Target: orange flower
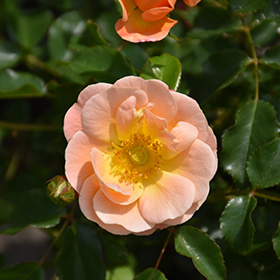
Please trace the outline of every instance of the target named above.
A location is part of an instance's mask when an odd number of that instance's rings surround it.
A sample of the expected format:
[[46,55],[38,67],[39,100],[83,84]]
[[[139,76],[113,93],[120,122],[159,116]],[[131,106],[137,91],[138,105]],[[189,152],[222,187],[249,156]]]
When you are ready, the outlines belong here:
[[[135,42],[157,41],[161,40],[166,37],[170,29],[178,22],[169,18],[166,15],[170,13],[174,8],[176,1],[177,0],[118,0],[121,6],[123,11],[123,15],[122,19],[118,20],[115,26],[117,33],[124,39],[131,42]],[[194,6],[201,0],[184,0],[185,3],[190,6]]]
[[217,166],[216,147],[216,139],[204,115],[195,100],[185,95],[169,90],[166,84],[157,80],[144,80],[138,77],[130,76],[118,80],[114,85],[103,83],[90,85],[81,92],[76,103],[69,109],[65,117],[64,130],[68,143],[66,150],[66,175],[73,188],[79,193],[79,203],[82,211],[87,218],[97,223],[106,230],[115,234],[127,234],[132,233],[142,235],[151,234],[157,229],[161,229],[169,226],[183,223],[188,220],[207,198],[209,190],[209,182],[216,171]]

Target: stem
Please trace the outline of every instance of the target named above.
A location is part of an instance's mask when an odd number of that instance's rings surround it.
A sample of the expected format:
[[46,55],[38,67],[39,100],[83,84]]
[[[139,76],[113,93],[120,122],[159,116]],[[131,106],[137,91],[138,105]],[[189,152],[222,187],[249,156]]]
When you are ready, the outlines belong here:
[[280,197],[275,196],[271,193],[266,193],[258,191],[254,191],[254,195],[258,197],[262,197],[262,198],[278,202],[280,202]]
[[169,233],[165,242],[162,249],[157,261],[157,262],[154,269],[155,271],[157,270],[163,255],[165,251],[171,237],[173,233],[173,231],[171,230],[169,230]]
[[60,130],[61,128],[61,127],[57,125],[40,124],[36,124],[18,123],[12,122],[0,121],[0,128],[13,130],[30,131],[45,131],[56,130]]

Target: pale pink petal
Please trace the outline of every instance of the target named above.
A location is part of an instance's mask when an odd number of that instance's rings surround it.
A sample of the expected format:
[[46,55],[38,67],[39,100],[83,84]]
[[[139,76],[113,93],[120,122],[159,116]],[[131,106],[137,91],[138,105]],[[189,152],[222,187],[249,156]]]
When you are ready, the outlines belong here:
[[144,107],[147,103],[147,97],[145,92],[140,89],[132,88],[125,88],[113,86],[105,91],[90,98],[86,103],[82,111],[82,126],[85,131],[97,139],[110,143],[111,141],[118,142],[118,136],[116,130],[116,115],[118,107],[127,99],[132,96],[136,96],[136,107]]
[[130,183],[120,182],[121,176],[117,176],[112,173],[112,158],[109,156],[102,153],[97,149],[93,148],[91,152],[92,164],[96,175],[99,180],[99,184],[103,192],[112,202],[117,203],[123,205],[131,204],[139,198],[143,192],[143,186],[139,183]]
[[81,120],[81,114],[82,108],[80,104],[76,103],[67,111],[67,112],[64,118],[64,128],[63,126],[65,136],[67,141],[68,141],[72,138],[75,133],[82,129]]
[[185,150],[175,157],[167,161],[165,161],[165,165],[163,167],[164,170],[175,173],[187,178],[194,183],[196,190],[194,202],[200,201],[209,191],[209,182],[215,174],[216,170],[216,157],[210,147],[206,144],[200,140],[196,140],[189,148]]
[[88,219],[94,222],[95,222],[101,227],[110,232],[114,234],[125,235],[132,233],[120,225],[111,225],[103,223],[97,216],[94,210],[93,205],[93,199],[99,188],[97,177],[94,175],[92,175],[86,179],[81,189],[79,197],[79,204],[82,212],[85,216]]
[[97,215],[103,223],[108,224],[115,224],[120,225],[132,232],[140,232],[144,231],[149,230],[154,226],[154,224],[147,222],[141,215],[139,211],[137,202],[127,205],[122,205],[116,204],[107,198],[100,189],[96,194],[93,200],[94,209]]
[[185,149],[187,148],[197,139],[198,131],[194,126],[186,122],[181,121],[171,130],[171,134],[175,136],[178,143],[176,147],[176,151],[171,150],[166,148],[167,147],[163,147],[162,154],[163,158],[165,159],[169,159],[175,156]]
[[201,0],[184,0],[185,4],[191,7],[192,7],[198,4]]
[[93,147],[96,147],[102,151],[106,151],[108,145],[93,138],[84,132],[79,130],[72,138],[69,142],[65,152],[65,157],[66,161],[65,166],[65,170],[66,176],[73,188],[78,192],[79,192],[82,185],[86,178],[94,173],[91,161],[91,157],[90,152]]
[[131,131],[135,114],[135,110],[136,100],[135,96],[131,96],[121,104],[119,108],[117,109],[116,118],[116,128],[118,135],[118,136],[121,141],[125,141],[125,140],[130,138],[131,134]]
[[144,183],[145,190],[139,200],[139,206],[140,212],[145,219],[146,220],[152,223],[162,223],[168,219],[174,219],[184,214],[192,205],[194,198],[195,192],[195,188],[193,183],[188,179],[178,175],[166,172],[161,172],[161,173],[150,176],[148,180]]
[[90,85],[83,89],[79,95],[78,99],[78,103],[83,107],[88,100],[93,96],[106,90],[110,88],[113,85],[106,83],[96,83],[98,84],[94,84]]
[[177,114],[170,122],[168,126],[169,131],[170,130],[180,121],[184,121],[189,123],[194,126],[198,129],[198,139],[199,139],[205,142],[208,138],[208,124],[206,119],[204,115],[197,102],[193,99],[183,94],[178,93],[173,91],[171,91],[172,94],[177,104],[178,109]]
[[170,30],[177,22],[176,20],[173,20],[167,17],[164,17],[159,20],[155,21],[145,21],[142,17],[142,13],[140,9],[136,9],[132,11],[127,20],[124,21],[123,19],[118,20],[115,25],[116,32],[120,35],[119,36],[125,40],[136,43],[141,42],[146,42],[150,41],[152,42],[159,41],[165,38],[168,34]]

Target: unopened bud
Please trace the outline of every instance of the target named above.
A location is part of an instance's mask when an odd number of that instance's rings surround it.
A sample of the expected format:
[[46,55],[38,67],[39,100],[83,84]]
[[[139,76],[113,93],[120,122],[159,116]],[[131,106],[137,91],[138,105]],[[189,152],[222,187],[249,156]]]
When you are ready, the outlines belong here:
[[47,186],[47,193],[49,197],[54,203],[62,206],[66,206],[69,205],[76,199],[77,195],[75,191],[67,180],[65,176],[59,175],[56,176],[50,180]]

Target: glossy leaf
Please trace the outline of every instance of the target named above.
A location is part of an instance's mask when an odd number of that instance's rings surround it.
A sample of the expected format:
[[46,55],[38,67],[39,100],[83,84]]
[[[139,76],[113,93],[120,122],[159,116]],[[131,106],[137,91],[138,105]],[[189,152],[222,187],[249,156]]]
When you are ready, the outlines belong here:
[[104,280],[105,276],[105,270],[104,265],[102,259],[102,254],[101,243],[97,233],[91,226],[77,223],[75,228],[71,227],[66,232],[63,239],[62,249],[58,257],[58,275],[60,280],[86,280],[94,278],[96,280]]
[[30,225],[45,228],[52,227],[58,224],[60,220],[60,216],[65,213],[65,209],[58,206],[52,203],[47,196],[44,188],[39,190],[32,190],[22,193],[19,201],[15,208],[10,217],[10,221],[6,229],[0,231],[0,233],[13,234]]
[[273,67],[277,69],[280,69],[280,46],[276,46],[268,50],[262,58],[261,60],[268,64],[269,64]]
[[45,92],[44,82],[38,77],[30,73],[16,72],[10,69],[3,71],[5,70],[0,71],[0,98],[16,98],[37,97],[41,97]]
[[279,172],[280,166],[280,139],[278,138],[273,141],[263,146],[258,150],[252,156],[249,160],[247,169],[250,180],[254,187],[261,188],[259,189],[270,187],[280,183],[280,176]]
[[153,269],[154,268],[149,268],[147,269],[136,276],[135,280],[166,280],[165,276],[164,275],[161,271]]
[[14,266],[1,269],[0,270],[0,279],[11,280],[44,280],[45,278],[44,272],[42,268],[38,264],[34,263],[25,263],[23,264],[19,264]]
[[273,247],[277,255],[279,260],[280,260],[280,222],[279,222],[277,231],[276,231],[275,235],[274,235],[272,240],[273,242]]
[[163,55],[150,58],[145,64],[141,72],[140,76],[145,79],[158,79],[166,83],[169,87],[171,89],[177,90],[179,86],[181,77],[181,73],[182,69],[180,61],[175,57],[168,54],[163,54]]
[[3,41],[4,42],[0,42],[0,69],[3,69],[14,66],[19,60],[20,58],[20,51],[18,47],[13,44],[12,43]]
[[226,271],[222,255],[220,249],[214,241],[204,232],[196,228],[189,226],[182,226],[178,231],[175,237],[175,248],[177,252],[192,259],[195,266],[199,271],[203,275],[209,280],[214,280],[225,279]]
[[257,201],[255,197],[251,197],[248,195],[244,196],[238,196],[231,199],[228,203],[221,217],[221,224],[220,226],[224,237],[235,251],[242,252],[249,250],[252,246],[254,233],[255,229],[251,219],[251,214],[257,205]]
[[263,7],[268,1],[269,0],[253,0],[255,1],[247,0],[229,0],[229,5],[233,12],[243,13],[244,12],[249,12],[255,11]]
[[223,136],[223,144],[222,165],[227,172],[232,175],[235,181],[239,185],[245,184],[247,176],[245,168],[249,157],[262,145],[270,141],[276,137],[278,132],[278,128],[276,120],[276,113],[273,107],[268,102],[250,100],[242,107],[237,116],[236,125],[228,129]]
[[115,82],[117,79],[127,75],[132,75],[133,71],[131,65],[127,61],[119,52],[112,48],[105,46],[95,46],[93,47],[84,49],[75,53],[69,65],[76,73],[81,74],[90,74],[92,78],[98,81]]

